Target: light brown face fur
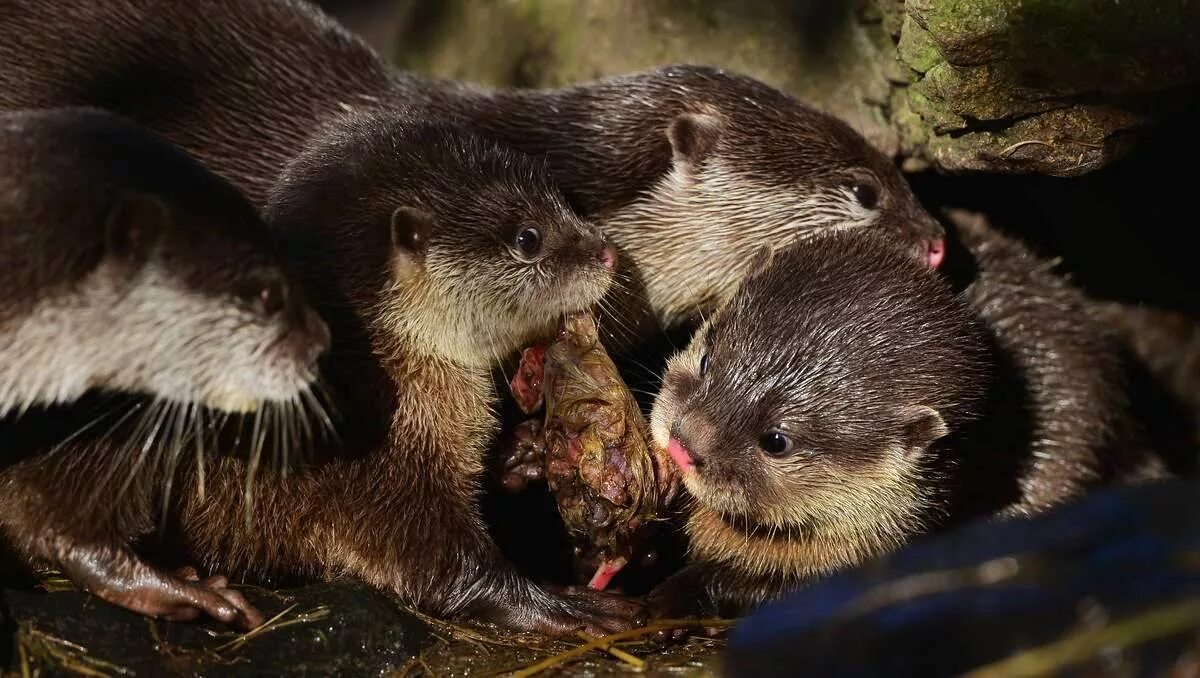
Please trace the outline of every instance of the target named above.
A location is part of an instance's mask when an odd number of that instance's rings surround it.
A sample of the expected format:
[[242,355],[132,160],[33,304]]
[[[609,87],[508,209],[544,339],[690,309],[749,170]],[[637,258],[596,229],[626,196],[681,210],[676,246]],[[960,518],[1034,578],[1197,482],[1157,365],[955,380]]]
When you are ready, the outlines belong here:
[[944,284],[898,247],[875,233],[829,234],[780,253],[767,268],[755,271],[731,301],[699,330],[688,349],[671,360],[650,421],[655,442],[672,451],[696,508],[689,526],[695,552],[704,559],[738,561],[742,569],[758,574],[804,575],[895,548],[937,519],[938,479],[944,470],[935,443],[966,417],[981,382],[979,338],[969,316]]
[[[914,219],[912,224],[891,219],[886,211],[888,198],[874,172],[863,167],[827,168],[824,176],[799,178],[794,184],[772,183],[746,172],[743,160],[724,146],[738,141],[718,138],[702,158],[690,159],[677,152],[671,170],[646,197],[615,213],[603,224],[619,247],[634,254],[651,308],[669,326],[714,310],[731,297],[757,249],[765,245],[778,250],[829,231],[878,228],[905,239],[913,250],[923,252],[941,235],[937,225]],[[867,207],[856,196],[854,186],[867,186],[879,196]],[[900,185],[907,201],[915,202],[906,185]]]

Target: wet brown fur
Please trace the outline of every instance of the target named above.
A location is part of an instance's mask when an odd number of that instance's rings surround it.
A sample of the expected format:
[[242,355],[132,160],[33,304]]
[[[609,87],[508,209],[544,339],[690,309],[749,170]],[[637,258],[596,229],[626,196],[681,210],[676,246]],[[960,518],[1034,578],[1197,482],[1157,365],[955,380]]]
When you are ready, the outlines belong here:
[[98,3],[91,0],[18,0],[0,5],[0,110],[90,105],[120,113],[152,129],[182,147],[240,189],[260,208],[281,169],[329,119],[363,107],[377,105],[389,79],[387,68],[368,46],[308,3],[292,0],[200,0],[184,3],[149,0],[120,0]]

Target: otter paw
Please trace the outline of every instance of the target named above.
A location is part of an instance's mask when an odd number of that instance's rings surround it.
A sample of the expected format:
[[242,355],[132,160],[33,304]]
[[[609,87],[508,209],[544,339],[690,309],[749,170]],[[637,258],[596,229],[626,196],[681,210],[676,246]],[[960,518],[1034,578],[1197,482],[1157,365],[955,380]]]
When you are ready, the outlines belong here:
[[517,631],[530,631],[549,636],[567,636],[581,630],[596,636],[602,636],[644,625],[646,618],[645,607],[639,602],[615,595],[580,587],[567,589],[559,593],[539,591],[523,604],[515,603],[489,605],[484,609],[476,609],[481,617]]
[[544,479],[546,450],[542,430],[542,421],[534,419],[523,422],[516,427],[511,436],[511,452],[504,458],[501,485],[507,492],[514,493],[522,491],[528,484]]
[[628,630],[646,624],[648,614],[645,605],[639,601],[585,587],[569,587],[561,592],[558,604],[563,612],[548,619],[555,633],[543,632],[549,635],[565,635],[581,629],[591,635],[602,636]]
[[91,587],[94,594],[108,602],[139,613],[172,621],[191,621],[204,614],[224,623],[246,630],[252,629],[262,624],[265,618],[241,593],[227,588],[228,580],[223,576],[215,576],[200,580],[194,570],[185,571],[182,578],[156,573],[140,578],[136,585],[130,586],[127,582],[108,586],[103,585]]

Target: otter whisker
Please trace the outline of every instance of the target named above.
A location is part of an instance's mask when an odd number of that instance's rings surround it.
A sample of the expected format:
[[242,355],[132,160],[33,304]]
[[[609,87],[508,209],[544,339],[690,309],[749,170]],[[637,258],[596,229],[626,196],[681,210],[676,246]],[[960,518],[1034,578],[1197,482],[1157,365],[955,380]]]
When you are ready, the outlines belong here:
[[157,414],[153,425],[135,460],[129,471],[128,476],[116,494],[117,499],[122,498],[136,480],[139,472],[157,441],[163,425],[172,408],[169,403],[160,400]]
[[197,496],[201,501],[206,497],[205,453],[204,437],[206,433],[204,423],[205,416],[202,408],[198,404],[195,409],[195,415],[192,419],[192,423],[196,442],[195,454],[196,464]]
[[262,451],[265,441],[265,429],[263,422],[262,410],[260,409],[254,415],[251,437],[252,447],[247,464],[243,496],[245,508],[245,522],[247,529],[252,524],[253,514],[253,488],[258,467],[261,461]]
[[163,455],[162,472],[165,475],[163,485],[159,526],[160,535],[165,530],[170,510],[170,501],[178,466],[186,441],[187,420],[193,408],[193,403],[180,403],[174,407],[173,420],[171,424],[172,433],[169,451]]

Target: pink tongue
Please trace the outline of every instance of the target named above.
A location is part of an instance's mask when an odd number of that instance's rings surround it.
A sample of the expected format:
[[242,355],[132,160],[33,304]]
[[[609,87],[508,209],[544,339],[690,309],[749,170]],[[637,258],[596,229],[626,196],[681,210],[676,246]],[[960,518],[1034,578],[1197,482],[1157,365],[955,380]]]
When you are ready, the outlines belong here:
[[621,557],[615,559],[602,561],[589,583],[588,586],[596,590],[604,590],[615,576],[628,562],[626,558]]
[[941,264],[945,257],[945,241],[940,239],[930,243],[927,252],[929,267],[937,269]]
[[676,438],[672,437],[669,442],[668,449],[668,453],[677,466],[684,472],[694,469],[694,464],[688,451]]

